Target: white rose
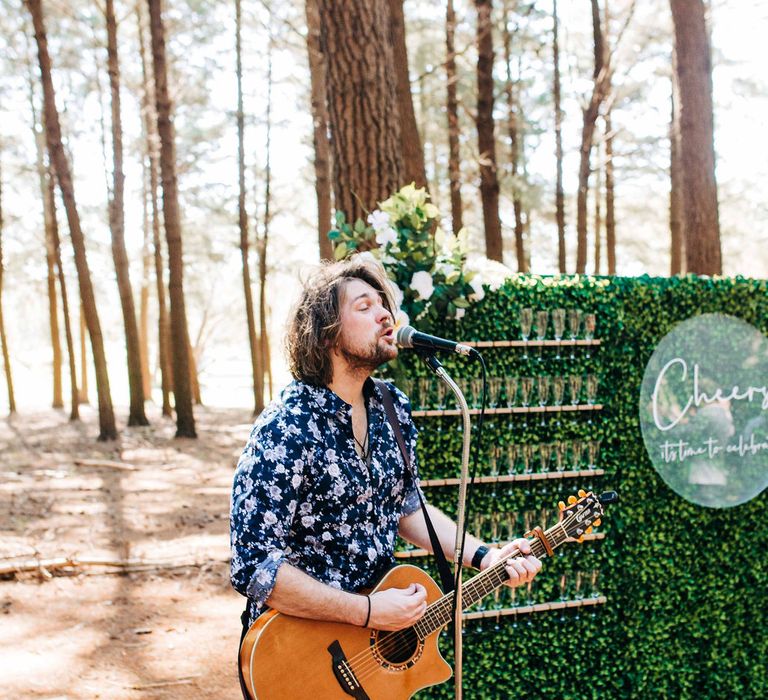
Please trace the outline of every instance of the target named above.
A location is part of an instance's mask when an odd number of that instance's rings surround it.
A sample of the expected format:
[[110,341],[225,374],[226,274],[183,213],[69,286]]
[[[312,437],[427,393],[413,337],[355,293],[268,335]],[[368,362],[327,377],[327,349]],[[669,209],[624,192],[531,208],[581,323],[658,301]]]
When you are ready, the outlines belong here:
[[416,292],[418,299],[427,300],[432,296],[434,289],[433,280],[431,274],[426,271],[417,271],[413,276],[411,280],[410,287]]
[[462,319],[465,314],[465,309],[463,308],[457,308],[455,316],[455,319],[458,320]]
[[367,221],[377,233],[382,230],[390,228],[390,218],[388,214],[380,210],[375,210],[367,217]]
[[389,279],[389,290],[391,294],[394,301],[394,305],[395,309],[399,309],[401,307],[404,297],[402,290],[393,282]]
[[470,300],[479,301],[483,299],[485,292],[483,288],[483,283],[481,278],[479,274],[476,274],[469,283],[473,290],[473,293],[469,296]]
[[391,227],[387,226],[387,227],[376,231],[375,239],[379,246],[385,246],[388,244],[394,245],[397,241],[398,237],[397,232]]

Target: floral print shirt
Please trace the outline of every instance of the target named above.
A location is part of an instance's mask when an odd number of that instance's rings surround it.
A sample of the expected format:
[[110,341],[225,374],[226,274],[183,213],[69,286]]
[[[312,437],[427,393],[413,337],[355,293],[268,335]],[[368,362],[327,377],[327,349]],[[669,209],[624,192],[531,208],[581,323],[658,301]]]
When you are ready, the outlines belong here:
[[[352,407],[329,389],[294,381],[259,415],[237,466],[232,493],[230,518],[231,546],[231,582],[236,590],[249,598],[249,617],[251,622],[263,612],[282,562],[287,562],[331,587],[354,592],[373,586],[392,564],[399,521],[419,508],[418,481],[406,467],[384,409],[378,389],[370,378],[363,387],[368,410],[370,460],[368,464],[355,452],[351,413]],[[417,433],[406,396],[388,383],[415,475],[416,466],[415,445]]]

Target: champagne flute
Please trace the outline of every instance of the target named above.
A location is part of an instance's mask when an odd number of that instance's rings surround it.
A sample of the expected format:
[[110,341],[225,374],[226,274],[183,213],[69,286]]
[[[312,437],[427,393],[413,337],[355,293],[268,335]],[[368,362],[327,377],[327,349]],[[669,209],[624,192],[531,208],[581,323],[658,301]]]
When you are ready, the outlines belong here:
[[482,378],[471,378],[470,384],[472,403],[472,408],[480,408],[482,398],[482,394],[483,382]]
[[[540,408],[545,408],[548,401],[551,377],[548,375],[539,375],[537,379],[538,399]],[[542,410],[541,423],[542,427],[546,424],[545,419],[545,412]]]
[[[599,380],[597,374],[588,374],[586,378],[586,394],[587,404],[590,406],[594,406],[596,400]],[[591,424],[593,422],[592,417],[592,412],[590,412],[587,423]]]
[[587,445],[588,459],[588,465],[589,469],[595,469],[596,467],[597,458],[599,454],[601,444],[601,440],[596,439],[588,441]]
[[582,379],[581,375],[569,375],[568,380],[571,400],[571,404],[575,406],[579,403],[582,384]]
[[507,407],[511,408],[515,406],[515,402],[519,380],[519,377],[515,376],[508,376],[504,378],[505,395]]
[[[530,444],[524,444],[521,449],[522,461],[523,461],[524,473],[528,474],[532,473],[532,469],[531,462],[533,458],[534,446]],[[526,532],[530,529],[526,524]]]
[[549,462],[551,457],[552,451],[552,445],[548,443],[541,443],[539,446],[539,458],[541,470],[541,473],[547,473],[549,469]]
[[583,453],[584,445],[583,441],[579,440],[574,440],[571,444],[572,463],[572,467],[574,471],[580,471],[581,467],[581,459]]
[[489,394],[489,401],[490,407],[494,408],[498,407],[498,402],[502,384],[502,377],[491,377],[488,382]]
[[[536,312],[536,336],[538,341],[542,342],[546,339],[547,328],[549,320],[549,312],[546,310],[540,310]],[[543,362],[543,347],[539,347],[539,352],[538,361],[539,363]]]
[[430,408],[430,398],[431,378],[427,377],[421,377],[418,381],[420,402],[421,408],[426,410]]
[[445,410],[446,406],[445,400],[447,391],[447,387],[445,383],[440,379],[438,379],[436,387],[436,391],[437,407],[440,410]]
[[520,451],[519,445],[513,443],[508,445],[507,446],[507,452],[508,474],[512,475],[516,473],[516,464]]
[[560,352],[560,347],[559,343],[562,339],[565,330],[566,310],[562,308],[557,308],[552,311],[552,320],[554,339],[558,341],[557,352],[555,359],[560,360],[561,359]]
[[533,323],[533,309],[529,307],[520,308],[519,315],[519,320],[521,331],[521,338],[526,344],[524,347],[524,353],[522,359],[527,360],[527,343],[530,337]]
[[[520,391],[521,403],[524,408],[528,408],[530,404],[530,400],[534,381],[533,377],[522,377],[520,381]],[[527,427],[527,412],[523,424],[523,428]]]
[[[596,314],[592,313],[584,314],[584,335],[585,339],[589,341],[593,340],[595,332],[596,324]],[[589,345],[587,349],[586,357],[590,357]]]
[[568,443],[564,441],[557,441],[554,446],[556,463],[557,467],[557,471],[560,472],[564,471],[564,467],[567,455]]
[[[555,407],[559,408],[563,405],[565,386],[565,378],[561,375],[556,375],[552,377],[552,400]],[[559,410],[556,419],[556,424],[558,427],[561,423]]]

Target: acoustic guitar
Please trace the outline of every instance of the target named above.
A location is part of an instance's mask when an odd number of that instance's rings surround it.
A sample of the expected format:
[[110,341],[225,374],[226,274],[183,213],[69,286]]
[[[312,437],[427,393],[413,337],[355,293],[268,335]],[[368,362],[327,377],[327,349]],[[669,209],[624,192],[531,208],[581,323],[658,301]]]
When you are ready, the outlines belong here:
[[[249,629],[240,651],[240,663],[247,688],[254,700],[295,700],[300,697],[315,700],[341,700],[351,697],[357,700],[397,700],[409,698],[420,689],[446,681],[453,673],[438,650],[438,637],[441,630],[453,620],[452,594],[443,595],[437,584],[427,573],[412,565],[400,565],[389,571],[372,592],[419,583],[426,588],[428,606],[425,615],[412,626],[393,633],[339,623],[323,622],[290,616],[273,610],[262,614]],[[544,532],[540,527],[530,532],[532,553],[539,558],[551,556],[553,550],[568,541],[580,540],[595,526],[599,525],[603,510],[602,504],[616,500],[614,491],[600,496],[580,491],[580,498],[570,497],[568,506],[560,503],[561,515],[558,523]],[[463,608],[469,608],[508,580],[505,558],[465,582],[462,587]],[[507,558],[518,556],[520,552],[513,552]]]

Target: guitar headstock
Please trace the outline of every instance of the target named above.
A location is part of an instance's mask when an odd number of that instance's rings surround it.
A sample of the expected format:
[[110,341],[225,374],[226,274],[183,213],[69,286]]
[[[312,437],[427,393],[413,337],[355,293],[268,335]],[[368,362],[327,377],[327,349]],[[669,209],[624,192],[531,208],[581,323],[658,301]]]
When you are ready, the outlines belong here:
[[565,530],[569,538],[583,542],[584,535],[592,533],[593,528],[601,525],[601,518],[604,513],[603,504],[615,502],[618,498],[615,492],[608,492],[599,496],[583,490],[578,490],[578,498],[572,495],[568,499],[568,505],[561,501],[559,505],[561,516],[559,527]]

